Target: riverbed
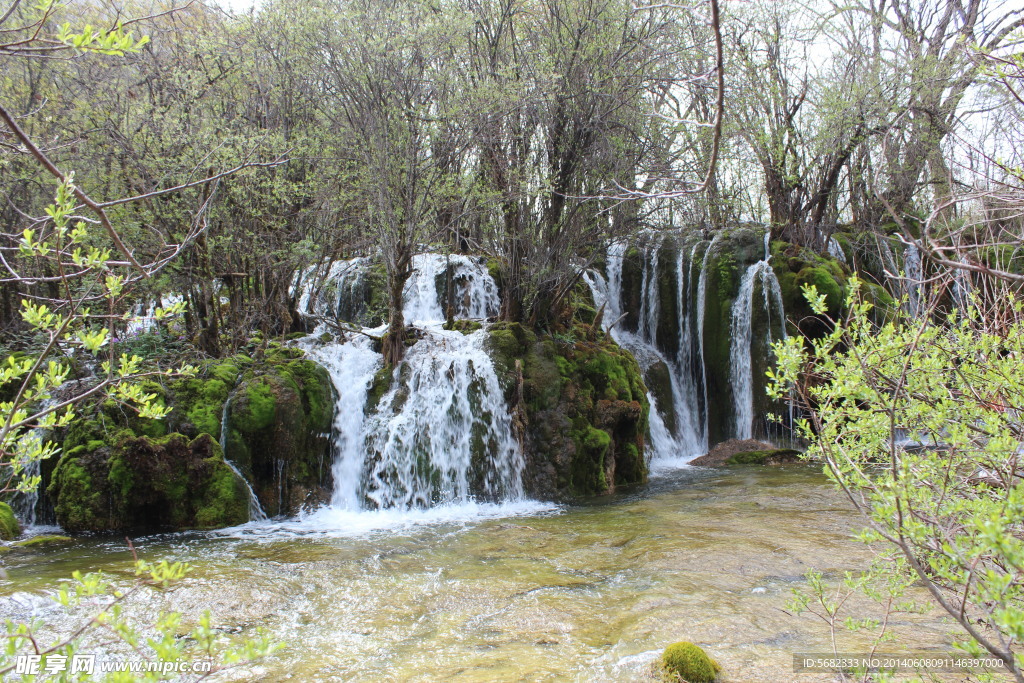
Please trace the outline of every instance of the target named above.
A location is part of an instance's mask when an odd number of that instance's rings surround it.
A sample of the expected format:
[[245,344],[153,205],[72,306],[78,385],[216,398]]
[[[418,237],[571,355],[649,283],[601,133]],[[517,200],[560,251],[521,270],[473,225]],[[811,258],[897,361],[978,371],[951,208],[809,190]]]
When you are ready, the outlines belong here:
[[[305,518],[204,533],[168,534],[132,539],[142,558],[187,561],[195,566],[188,578],[167,592],[150,598],[144,608],[170,607],[184,613],[186,621],[208,608],[229,637],[240,637],[261,627],[285,644],[283,649],[258,665],[228,676],[239,680],[478,681],[619,681],[651,679],[651,664],[665,646],[681,639],[697,643],[721,663],[725,681],[781,681],[794,679],[793,653],[831,651],[829,628],[814,616],[794,614],[787,605],[795,588],[806,588],[805,573],[814,568],[835,579],[870,563],[870,550],[851,537],[861,521],[817,469],[807,465],[715,470],[685,467],[658,475],[646,486],[573,506],[525,502],[496,506],[480,505],[413,513],[344,513],[326,509]],[[50,592],[75,569],[124,573],[132,558],[122,538],[80,538],[69,544],[3,556],[7,576],[0,584],[0,616],[20,618],[32,610],[48,617],[35,595]],[[935,615],[895,615],[902,650],[947,644],[946,628]],[[841,632],[840,651],[857,652],[866,646],[865,636]],[[831,676],[800,674],[800,680],[832,680]]]

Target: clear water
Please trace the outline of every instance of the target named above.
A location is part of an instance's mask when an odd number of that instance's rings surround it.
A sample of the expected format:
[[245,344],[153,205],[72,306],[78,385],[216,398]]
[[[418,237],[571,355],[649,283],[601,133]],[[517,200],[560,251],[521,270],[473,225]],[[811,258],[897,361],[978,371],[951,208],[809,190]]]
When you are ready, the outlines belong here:
[[[186,624],[209,608],[217,625],[237,638],[263,627],[287,646],[269,660],[231,675],[233,680],[370,681],[649,681],[650,663],[667,644],[684,639],[699,643],[723,665],[726,681],[793,681],[792,652],[829,651],[828,632],[814,617],[789,615],[786,605],[793,588],[804,586],[803,574],[813,567],[832,577],[867,565],[869,552],[849,537],[859,521],[815,467],[795,466],[723,470],[683,469],[632,492],[571,507],[524,502],[502,505],[468,504],[410,511],[351,512],[332,509],[289,522],[254,524],[220,532],[176,534],[134,539],[144,558],[190,561],[196,570],[176,588],[128,606],[150,614],[163,607],[184,612]],[[44,616],[58,631],[72,624],[43,598],[75,569],[102,569],[124,575],[131,558],[122,538],[81,538],[72,544],[31,553],[13,552],[4,556],[8,576],[0,581],[0,617]],[[916,648],[945,643],[944,627],[931,617],[901,618],[896,625],[904,647]],[[840,645],[850,652],[864,647],[858,636],[845,635]],[[800,675],[800,681],[833,679]]]

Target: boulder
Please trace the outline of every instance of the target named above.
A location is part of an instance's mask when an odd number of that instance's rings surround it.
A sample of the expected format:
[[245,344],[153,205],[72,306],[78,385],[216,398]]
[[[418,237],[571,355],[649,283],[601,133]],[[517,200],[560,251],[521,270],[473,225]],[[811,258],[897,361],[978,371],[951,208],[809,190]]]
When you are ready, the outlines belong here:
[[691,465],[697,466],[714,467],[751,464],[774,465],[801,461],[801,451],[790,449],[780,449],[768,443],[756,440],[746,440],[730,439],[717,445],[708,453],[690,461]]

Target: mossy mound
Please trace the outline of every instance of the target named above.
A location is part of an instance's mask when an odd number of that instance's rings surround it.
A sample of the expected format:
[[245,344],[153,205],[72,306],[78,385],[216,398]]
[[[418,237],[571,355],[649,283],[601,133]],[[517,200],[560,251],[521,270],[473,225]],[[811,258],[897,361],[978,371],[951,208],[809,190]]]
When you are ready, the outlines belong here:
[[454,330],[466,335],[470,334],[479,330],[482,328],[482,323],[474,320],[465,320],[459,319],[449,322],[451,323],[446,322],[442,327],[446,330]]
[[96,531],[208,529],[239,524],[248,520],[248,494],[244,483],[225,462],[217,443],[206,433],[191,440],[183,434],[173,433],[159,438],[123,435],[113,446],[96,440],[67,451],[57,465],[47,491],[53,502],[58,524],[69,532]]
[[487,344],[523,438],[527,462],[523,484],[530,495],[553,497],[602,494],[613,490],[616,486],[644,482],[648,472],[643,456],[649,406],[639,367],[633,357],[602,333],[584,340],[538,335],[516,323],[496,325],[489,329]]
[[225,432],[225,456],[237,465],[250,481],[265,510],[271,514],[295,514],[304,507],[324,501],[329,494],[330,480],[329,439],[334,409],[334,391],[329,375],[321,366],[305,358],[299,349],[283,347],[268,351],[262,365],[245,375],[231,395],[227,410],[228,423]]
[[[84,406],[80,418],[62,434],[63,456],[52,473],[44,477],[44,488],[52,492],[59,523],[70,531],[130,528],[204,528],[234,524],[247,519],[248,492],[241,521],[230,505],[221,510],[202,490],[190,508],[179,514],[155,515],[152,510],[132,508],[126,491],[133,490],[141,462],[121,467],[125,454],[139,450],[139,437],[148,437],[159,452],[168,437],[194,442],[204,436],[217,447],[219,459],[233,479],[238,479],[223,458],[238,464],[270,514],[297,512],[303,503],[323,500],[329,493],[331,481],[327,454],[334,407],[333,386],[324,368],[305,358],[303,350],[271,342],[255,359],[244,355],[202,364],[195,376],[173,380],[164,385],[149,381],[144,388],[173,410],[163,421],[147,420],[111,401]],[[172,471],[157,469],[145,475],[157,478],[142,495],[145,500],[178,500],[182,494],[174,488],[182,482]],[[190,475],[188,486],[228,488],[222,469],[211,465]],[[228,452],[221,457],[219,443],[225,437]],[[228,409],[228,430],[224,430],[225,405]],[[203,484],[203,472],[215,479]]]
[[720,666],[704,652],[702,648],[689,642],[678,642],[667,647],[664,651],[661,658],[661,667],[664,679],[668,681],[684,681],[688,683],[713,683],[717,678],[720,671]]
[[59,535],[43,534],[12,543],[12,546],[18,548],[38,548],[65,544],[74,541],[71,537]]
[[0,502],[0,540],[11,540],[17,537],[21,532],[20,526],[11,507],[6,503]]
[[[828,319],[836,320],[841,316],[849,289],[850,270],[846,265],[829,256],[822,255],[801,246],[781,241],[771,243],[771,263],[779,283],[791,335],[801,335],[808,338],[820,338],[832,330]],[[826,309],[824,316],[816,315],[811,309],[802,289],[812,284],[825,299]]]

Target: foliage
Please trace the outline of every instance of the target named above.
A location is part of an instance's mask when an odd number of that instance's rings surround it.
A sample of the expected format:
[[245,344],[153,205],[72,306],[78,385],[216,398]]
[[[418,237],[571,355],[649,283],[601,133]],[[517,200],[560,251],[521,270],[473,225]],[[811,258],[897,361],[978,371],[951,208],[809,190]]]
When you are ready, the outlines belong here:
[[[161,591],[184,579],[190,568],[187,564],[135,560],[135,581],[127,585],[101,574],[74,572],[72,581],[64,585],[53,598],[77,625],[67,630],[69,636],[55,638],[47,635],[44,623],[38,620],[22,623],[6,622],[6,645],[0,656],[0,676],[16,671],[19,658],[34,657],[38,674],[19,672],[19,680],[84,680],[92,677],[82,672],[73,673],[72,664],[77,655],[97,655],[102,658],[108,652],[126,652],[143,666],[140,670],[108,673],[102,679],[108,681],[198,680],[274,652],[278,647],[261,632],[240,642],[231,643],[214,627],[209,611],[205,612],[191,629],[183,633],[180,614],[162,613],[150,622],[137,623],[137,610],[130,608],[134,601],[144,600],[147,591]],[[195,673],[185,673],[173,667],[176,662],[196,664]],[[46,675],[51,667],[55,675]]]
[[[769,374],[772,393],[779,398],[793,388],[807,415],[798,425],[800,435],[810,441],[809,456],[824,461],[827,473],[870,521],[863,540],[889,544],[891,562],[883,571],[908,574],[925,584],[933,600],[960,625],[968,638],[960,645],[973,654],[985,650],[1002,659],[1020,681],[1022,662],[1017,652],[1024,636],[1024,587],[1018,579],[1024,567],[1024,485],[1019,466],[1024,430],[1018,414],[1024,403],[1024,379],[1019,370],[1024,353],[1024,305],[1014,298],[1003,302],[1014,321],[1001,330],[988,327],[976,305],[932,319],[900,317],[880,326],[871,322],[871,305],[860,297],[860,283],[853,279],[847,305],[849,313],[828,336],[809,343],[794,337],[775,345],[779,368]],[[827,306],[825,296],[808,286],[804,292],[816,313],[823,314]]]

